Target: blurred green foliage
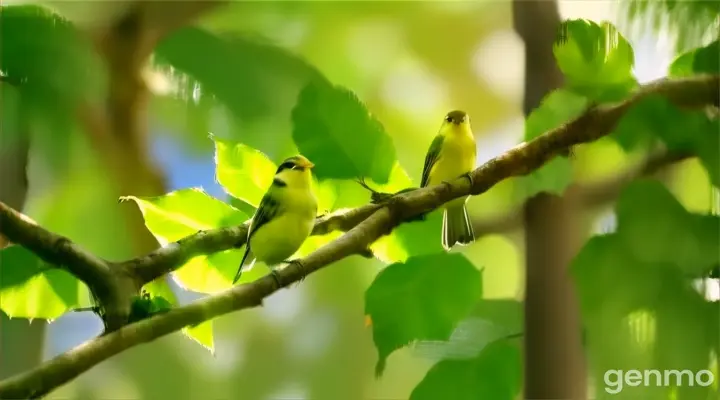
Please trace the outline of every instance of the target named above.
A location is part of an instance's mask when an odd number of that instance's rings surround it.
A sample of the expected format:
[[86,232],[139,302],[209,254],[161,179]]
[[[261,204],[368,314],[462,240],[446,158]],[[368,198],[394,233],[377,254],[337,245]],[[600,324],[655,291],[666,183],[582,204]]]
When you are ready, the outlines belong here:
[[[105,69],[90,42],[70,21],[55,14],[43,7],[31,5],[0,7],[0,37],[2,41],[0,48],[0,70],[10,84],[0,84],[0,90],[3,106],[3,121],[9,121],[14,116],[23,121],[24,127],[5,125],[3,136],[20,134],[28,135],[27,126],[33,124],[38,138],[35,147],[44,154],[44,158],[62,171],[68,168],[68,155],[70,151],[72,131],[76,125],[75,113],[89,101],[99,99],[106,91]],[[10,107],[14,103],[15,112],[5,109],[5,101]]]
[[[586,108],[588,104],[587,98],[565,89],[558,89],[548,94],[542,101],[539,107],[533,110],[525,122],[525,141],[529,141],[551,130],[559,127],[581,114]],[[541,192],[561,194],[572,181],[572,164],[566,157],[559,157],[552,160],[522,179],[520,198],[529,198]]]
[[[611,369],[703,370],[709,368],[713,352],[717,350],[720,303],[708,301],[692,287],[693,280],[700,278],[720,261],[720,217],[687,212],[661,184],[653,181],[638,181],[623,191],[617,205],[618,226],[615,233],[593,237],[585,245],[574,261],[571,269],[578,285],[583,319],[587,332],[589,354],[598,382],[602,382],[604,371]],[[643,387],[625,388],[620,395],[624,398],[668,398],[673,388]],[[679,398],[707,399],[713,389],[709,387],[690,387],[679,387]],[[636,324],[638,313],[645,315],[646,324]],[[623,348],[623,354],[609,354],[610,348]]]
[[691,50],[678,56],[670,67],[669,76],[674,76],[681,77],[701,73],[716,74],[720,72],[720,61],[717,56],[720,52],[720,40],[717,40],[706,46]]
[[585,20],[570,20],[562,23],[555,42],[554,51],[558,66],[565,76],[566,80],[566,86],[577,93],[585,96],[594,101],[617,101],[628,95],[631,90],[637,87],[637,82],[631,71],[635,61],[633,49],[624,37],[618,32],[614,26],[607,22],[600,24]]
[[668,31],[674,39],[674,44],[677,51],[685,51],[693,47],[700,46],[709,38],[716,38],[720,33],[720,3],[713,1],[669,0],[623,0],[620,4],[628,20],[636,24],[642,24],[645,30],[650,29],[655,32]]
[[443,360],[432,367],[424,378],[412,392],[410,400],[449,398],[460,400],[483,399],[511,400],[516,398],[520,392],[522,379],[521,353],[518,347],[503,340],[494,342],[483,349],[477,357],[467,360]]
[[[350,179],[361,175],[386,192],[406,188],[419,178],[424,153],[445,108],[466,103],[478,136],[512,114],[513,104],[493,92],[466,61],[477,52],[477,39],[502,27],[497,21],[509,17],[508,4],[422,3],[411,10],[401,4],[272,3],[234,3],[229,12],[211,15],[197,27],[184,27],[163,40],[155,50],[152,68],[169,87],[153,92],[150,122],[177,128],[181,141],[209,159],[215,151],[215,177],[229,195],[232,206],[198,189],[183,188],[154,198],[128,196],[142,212],[148,229],[163,246],[201,230],[246,223],[283,158],[301,151],[317,165],[319,213],[363,205],[369,196]],[[138,398],[217,398],[238,392],[251,399],[278,397],[300,385],[310,399],[409,397],[413,399],[464,398],[514,399],[521,392],[521,350],[504,336],[522,333],[522,303],[511,298],[523,274],[511,270],[523,252],[517,233],[480,238],[475,245],[445,255],[440,245],[440,213],[434,211],[423,221],[406,223],[371,246],[378,260],[345,260],[315,275],[296,290],[277,293],[277,315],[254,310],[183,329],[183,334],[213,352],[214,358],[171,338],[149,346],[155,356],[131,351],[118,357],[112,366],[133,379],[129,387],[104,382],[97,398],[119,393]],[[668,185],[643,180],[626,189],[616,204],[617,232],[591,237],[571,266],[579,293],[596,398],[607,396],[601,385],[605,369],[707,369],[720,352],[720,303],[707,300],[692,283],[719,263],[719,217],[699,210],[709,203],[692,197],[720,182],[717,118],[707,113],[681,110],[661,99],[651,97],[635,105],[612,133],[618,164],[660,142],[672,151],[693,153],[701,162],[691,175],[683,174]],[[37,6],[0,7],[0,70],[19,86],[1,84],[4,125],[28,118],[43,122],[41,144],[56,151],[67,136],[68,148],[58,152],[73,173],[57,189],[42,191],[29,209],[46,228],[65,234],[107,259],[127,258],[120,227],[114,202],[108,206],[104,175],[73,122],[78,104],[102,98],[104,69],[72,23]],[[524,123],[524,140],[530,140],[573,119],[590,104],[624,99],[637,85],[633,47],[611,24],[574,20],[564,22],[553,50],[567,85],[549,95]],[[86,285],[16,245],[0,250],[0,310],[14,317],[53,319],[88,302]],[[540,191],[561,194],[576,177],[574,160],[557,158],[520,181],[521,194],[512,198],[512,180],[469,202],[469,209],[484,216],[510,209]],[[207,294],[228,288],[242,255],[241,248],[192,259],[171,275],[184,291]],[[399,89],[385,81],[386,75],[396,77],[418,70],[442,76],[453,96],[422,79],[403,86],[430,85],[430,104],[409,118],[399,104],[423,97],[410,90],[405,98],[385,94]],[[670,77],[718,72],[717,41],[679,56],[669,70]],[[139,319],[182,303],[164,278],[145,285],[147,297],[137,297],[135,314]],[[617,398],[707,399],[710,387],[627,387]],[[387,41],[370,41],[371,54],[353,58],[358,32],[379,26],[401,43],[382,54]],[[342,235],[336,232],[309,239],[295,256],[304,255]],[[714,15],[714,4],[665,1],[667,7],[696,7],[701,15]],[[215,369],[231,353],[242,353],[227,376]],[[434,367],[418,361],[413,352],[434,346]],[[268,271],[255,266],[241,281],[253,281]],[[372,330],[361,328],[363,313],[370,315]],[[608,140],[587,145],[590,149],[608,148]],[[372,363],[384,380],[372,381]],[[304,37],[301,44],[288,44],[293,37]],[[614,164],[604,157],[593,164]],[[462,334],[477,340],[462,342]],[[497,51],[491,62],[501,63]]]

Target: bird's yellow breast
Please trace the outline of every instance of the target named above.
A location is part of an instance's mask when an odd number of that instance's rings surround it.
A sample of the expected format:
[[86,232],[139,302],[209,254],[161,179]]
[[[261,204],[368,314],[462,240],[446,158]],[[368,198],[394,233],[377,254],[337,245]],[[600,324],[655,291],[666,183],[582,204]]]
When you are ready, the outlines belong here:
[[312,231],[317,213],[317,202],[314,196],[305,189],[297,189],[283,188],[278,195],[281,207],[278,213],[273,219],[262,226],[251,236],[250,245],[256,258],[268,265],[275,265],[291,257],[299,248]]
[[453,134],[446,137],[441,148],[438,159],[430,170],[429,177],[429,185],[436,185],[446,181],[451,181],[473,170],[476,162],[476,147],[474,139],[471,133]]

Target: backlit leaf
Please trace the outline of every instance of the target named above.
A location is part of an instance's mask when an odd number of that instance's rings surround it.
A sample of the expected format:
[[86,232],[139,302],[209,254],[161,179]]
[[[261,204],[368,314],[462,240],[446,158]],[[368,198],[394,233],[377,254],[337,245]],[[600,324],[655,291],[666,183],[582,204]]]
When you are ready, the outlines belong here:
[[18,245],[13,245],[0,250],[0,309],[9,316],[33,319],[54,319],[71,309],[80,306],[88,296],[87,286],[68,272],[46,263],[28,250]]
[[[193,188],[174,191],[162,196],[144,198],[129,196],[124,199],[135,201],[143,214],[146,226],[162,245],[173,242],[202,230],[240,225],[249,219],[247,215],[225,203],[211,197],[201,190]],[[192,258],[182,267],[173,272],[173,276],[182,287],[199,293],[213,293],[230,287],[242,257],[242,251],[238,248],[208,255],[200,255]],[[242,276],[240,282],[252,281],[262,275],[259,269],[253,268]]]
[[580,94],[597,101],[614,101],[623,99],[638,85],[632,73],[634,61],[634,52],[630,45],[614,26],[606,22],[599,24],[588,20],[576,19],[564,21],[559,30],[553,49],[559,67],[565,76],[567,87]]
[[217,137],[213,137],[215,145],[216,178],[229,194],[257,208],[265,192],[271,185],[277,166],[263,153],[241,143],[235,143],[221,139]]

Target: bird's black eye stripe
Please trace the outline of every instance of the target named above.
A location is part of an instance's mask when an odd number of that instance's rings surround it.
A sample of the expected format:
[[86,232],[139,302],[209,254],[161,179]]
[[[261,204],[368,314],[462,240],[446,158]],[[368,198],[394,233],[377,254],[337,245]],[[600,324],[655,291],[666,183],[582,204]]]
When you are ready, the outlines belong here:
[[285,162],[280,165],[276,172],[276,174],[286,169],[291,169],[296,166],[293,162],[287,161],[289,162]]

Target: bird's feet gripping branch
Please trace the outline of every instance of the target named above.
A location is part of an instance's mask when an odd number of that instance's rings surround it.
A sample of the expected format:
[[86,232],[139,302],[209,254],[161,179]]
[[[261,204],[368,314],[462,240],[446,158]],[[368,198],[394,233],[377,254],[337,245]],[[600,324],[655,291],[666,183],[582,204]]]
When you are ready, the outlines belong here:
[[[474,180],[472,176],[472,171],[461,175],[458,178],[462,177],[466,178],[469,182],[470,186],[473,187],[474,185]],[[447,190],[451,190],[452,187],[452,183],[448,181],[442,181],[442,184],[446,186]]]
[[[298,282],[298,285],[306,278],[307,274],[305,271],[305,268],[301,261],[297,259],[293,259],[295,260],[286,260],[281,263],[288,264],[286,268],[293,264],[297,266],[301,273],[301,276]],[[273,276],[274,276],[279,287],[281,287],[280,281],[278,280],[278,276],[274,274]]]

